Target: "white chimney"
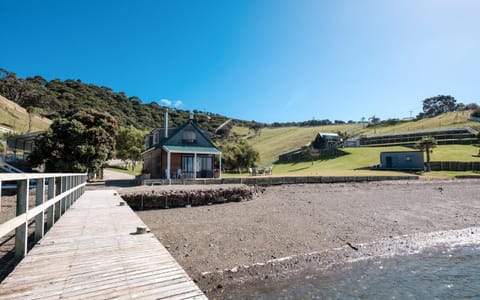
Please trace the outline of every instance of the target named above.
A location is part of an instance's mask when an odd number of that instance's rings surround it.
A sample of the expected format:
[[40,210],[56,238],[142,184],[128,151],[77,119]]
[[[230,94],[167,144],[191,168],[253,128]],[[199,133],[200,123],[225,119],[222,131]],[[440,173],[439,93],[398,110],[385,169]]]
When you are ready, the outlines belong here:
[[164,137],[167,138],[168,138],[168,108],[165,109],[164,122]]

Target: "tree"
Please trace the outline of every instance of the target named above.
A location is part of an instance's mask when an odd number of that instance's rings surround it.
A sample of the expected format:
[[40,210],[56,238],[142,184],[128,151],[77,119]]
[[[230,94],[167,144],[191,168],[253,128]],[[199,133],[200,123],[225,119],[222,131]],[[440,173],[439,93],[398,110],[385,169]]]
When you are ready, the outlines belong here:
[[434,117],[441,114],[455,111],[457,108],[456,101],[455,97],[443,95],[440,95],[423,100],[423,117]]
[[81,111],[71,112],[64,118],[56,119],[52,124],[48,131],[38,136],[35,141],[35,146],[29,158],[30,163],[35,167],[44,164],[46,172],[84,172],[88,170],[90,174],[98,172],[104,165],[107,159],[111,158],[115,147],[115,136],[117,129],[117,121],[110,115],[92,110],[79,110]]
[[222,164],[224,168],[230,170],[234,170],[238,169],[240,171],[247,168],[251,167],[255,167],[258,161],[259,157],[259,153],[245,140],[240,140],[236,142],[226,142],[218,144],[218,146],[222,152]]
[[29,133],[31,132],[32,124],[32,114],[34,114],[35,110],[35,108],[31,106],[28,106],[26,109],[26,110],[28,114],[29,119],[28,130],[27,132]]
[[470,103],[466,105],[465,108],[467,110],[475,110],[479,108],[478,104],[474,103]]
[[471,114],[471,118],[472,117],[480,118],[480,108],[475,109]]
[[311,161],[312,166],[314,164],[314,160],[316,156],[313,147],[309,146],[304,149],[303,153],[305,157],[306,158]]
[[428,137],[424,137],[415,144],[415,148],[425,152],[427,157],[426,170],[428,172],[431,170],[430,165],[430,153],[434,151],[432,149],[436,147],[437,143],[437,142],[434,137],[429,136]]
[[116,138],[116,157],[124,161],[130,160],[133,163],[132,168],[135,168],[136,162],[141,160],[141,153],[143,149],[144,145],[144,139],[147,132],[137,129],[131,125],[127,127],[120,127],[118,134]]

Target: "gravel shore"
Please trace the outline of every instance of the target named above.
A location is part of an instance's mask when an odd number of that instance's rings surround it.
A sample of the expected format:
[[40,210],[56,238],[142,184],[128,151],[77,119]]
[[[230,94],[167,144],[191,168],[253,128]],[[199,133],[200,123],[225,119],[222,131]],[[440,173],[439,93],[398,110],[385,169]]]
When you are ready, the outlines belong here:
[[[286,185],[269,187],[251,201],[199,207],[143,211],[137,212],[162,243],[208,295],[213,298],[224,298],[234,290],[246,285],[263,281],[284,280],[310,270],[316,270],[342,262],[377,255],[400,254],[441,243],[450,243],[456,238],[471,234],[470,241],[480,239],[480,234],[477,230],[480,220],[480,185],[478,180],[458,180],[452,181],[379,182],[369,183],[339,184]],[[453,238],[439,239],[434,237],[445,236],[441,231],[468,230],[455,233]]]

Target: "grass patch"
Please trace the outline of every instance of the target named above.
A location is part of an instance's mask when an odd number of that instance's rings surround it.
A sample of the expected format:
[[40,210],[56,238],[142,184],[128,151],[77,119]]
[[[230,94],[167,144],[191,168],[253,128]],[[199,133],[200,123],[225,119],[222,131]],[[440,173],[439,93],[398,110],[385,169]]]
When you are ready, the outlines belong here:
[[[18,132],[23,133],[28,131],[29,120],[29,116],[28,112],[24,108],[9,100],[5,98],[0,96],[0,119],[2,124],[7,126],[13,129]],[[44,118],[34,115],[32,115],[32,121],[31,132],[47,130],[52,122],[50,119]]]
[[[273,168],[274,174],[309,175],[333,174],[339,172],[343,174],[347,171],[348,175],[352,175],[352,172],[360,176],[376,174],[386,174],[386,171],[354,170],[374,165],[379,164],[380,157],[380,153],[384,151],[410,151],[410,148],[395,146],[397,147],[375,147],[348,148],[342,149],[348,154],[336,158],[321,160],[317,160],[313,162],[281,163],[275,164]],[[393,172],[397,174],[399,172]]]
[[427,180],[446,179],[453,179],[457,176],[475,176],[480,177],[480,173],[472,171],[430,171],[432,172],[424,173],[422,174],[421,179]]
[[433,149],[433,153],[431,153],[431,161],[457,161],[461,162],[480,161],[480,157],[475,157],[472,155],[477,155],[480,148],[472,145],[440,145]]
[[[371,175],[387,175],[387,171],[354,170],[381,163],[380,162],[380,153],[386,151],[410,151],[415,150],[410,148],[398,146],[391,147],[369,147],[349,148],[341,149],[349,154],[332,159],[318,160],[313,162],[279,163],[273,165],[273,174],[278,175],[324,175],[341,176],[345,175],[352,176],[356,174],[360,176]],[[471,145],[441,145],[434,149],[431,158],[432,161],[480,161],[480,157],[472,157],[472,155],[477,154],[479,148]],[[431,172],[433,177],[441,177],[450,178],[459,175],[469,175],[469,172]]]
[[142,170],[143,165],[141,164],[137,164],[134,170],[130,169],[127,170],[127,169],[120,167],[111,166],[106,168],[108,170],[117,172],[122,173],[128,174],[134,176],[140,175]]

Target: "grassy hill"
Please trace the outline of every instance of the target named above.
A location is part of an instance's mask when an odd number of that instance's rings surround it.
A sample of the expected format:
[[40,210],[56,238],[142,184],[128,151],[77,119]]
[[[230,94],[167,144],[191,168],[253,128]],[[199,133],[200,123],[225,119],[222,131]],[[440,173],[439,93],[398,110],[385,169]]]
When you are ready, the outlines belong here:
[[[410,148],[394,146],[396,147],[368,147],[348,148],[342,149],[349,154],[332,159],[322,160],[316,160],[313,164],[309,161],[294,163],[289,163],[275,164],[273,169],[275,174],[308,175],[318,175],[327,174],[331,175],[338,174],[364,174],[371,171],[355,170],[369,166],[379,164],[380,160],[380,152],[387,151],[407,151],[411,150]],[[434,149],[430,159],[433,161],[480,161],[479,157],[472,157],[472,155],[478,154],[479,148],[471,145],[441,145]],[[375,171],[377,175],[379,171]]]
[[392,133],[450,127],[456,127],[469,126],[480,131],[480,123],[468,121],[471,111],[465,111],[459,112],[448,113],[432,118],[423,119],[418,121],[403,121],[393,125],[377,125],[373,127],[367,127],[366,124],[353,124],[304,127],[292,127],[264,128],[256,135],[241,127],[233,127],[232,130],[238,135],[248,139],[252,145],[260,154],[260,165],[264,166],[268,165],[277,160],[279,154],[297,149],[313,140],[317,132],[347,132],[350,136],[361,134],[369,135],[376,134]]
[[[0,95],[0,126],[4,126],[15,130],[15,131],[23,133],[28,131],[29,121],[29,114],[24,108]],[[31,131],[39,131],[48,129],[48,128],[52,122],[50,119],[44,118],[37,115],[32,115],[32,125]]]

